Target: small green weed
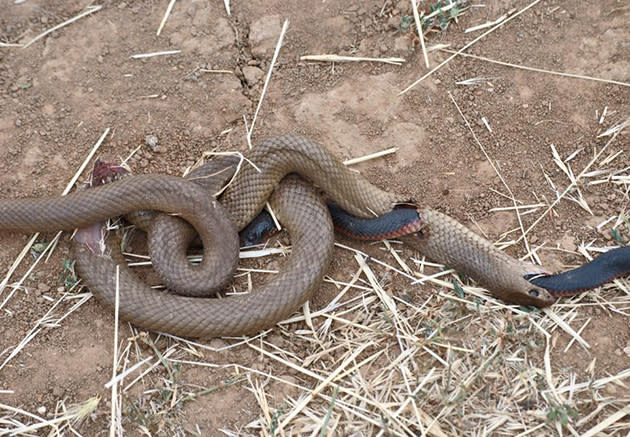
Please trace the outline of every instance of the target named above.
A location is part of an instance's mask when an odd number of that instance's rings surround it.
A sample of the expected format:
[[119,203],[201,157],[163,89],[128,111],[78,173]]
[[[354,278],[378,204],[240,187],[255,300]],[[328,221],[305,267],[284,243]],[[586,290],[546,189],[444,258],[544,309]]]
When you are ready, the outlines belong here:
[[555,422],[559,421],[563,427],[567,425],[569,421],[569,417],[574,419],[578,417],[577,411],[565,403],[561,405],[557,406],[550,409],[547,414],[547,418],[548,422]]

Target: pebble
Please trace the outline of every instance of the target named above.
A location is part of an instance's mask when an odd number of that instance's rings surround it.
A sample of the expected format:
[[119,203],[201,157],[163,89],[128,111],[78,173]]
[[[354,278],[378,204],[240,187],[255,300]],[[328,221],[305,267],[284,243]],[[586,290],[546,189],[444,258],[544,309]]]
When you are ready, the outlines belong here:
[[41,282],[37,284],[37,287],[39,292],[44,293],[49,292],[51,288],[48,284]]
[[275,43],[282,27],[282,17],[279,15],[267,15],[269,16],[264,16],[253,22],[250,27],[249,39],[252,52],[253,55],[260,57],[271,51],[275,48]]
[[616,395],[617,391],[617,389],[614,385],[610,384],[607,384],[604,388],[604,390],[607,395],[612,396]]
[[265,369],[265,365],[263,362],[257,361],[259,362],[254,362],[251,366],[253,369],[258,371],[263,372],[267,369]]
[[227,346],[227,342],[219,338],[212,338],[214,339],[210,340],[209,345],[210,347],[218,350],[223,348]]
[[623,350],[623,351],[626,355],[630,357],[630,345],[626,346]]
[[259,68],[254,66],[246,66],[242,68],[242,70],[245,80],[250,87],[254,85],[259,82],[264,75],[264,71]]
[[394,50],[398,52],[405,52],[410,50],[411,46],[411,41],[405,36],[399,36],[401,37],[397,37],[394,41]]
[[46,413],[47,409],[45,406],[39,406],[41,407],[37,408],[37,413],[40,415],[44,415]]
[[273,333],[268,336],[268,341],[272,344],[276,345],[280,345],[283,344],[284,341],[282,336],[278,334]]
[[150,134],[145,137],[145,144],[154,152],[159,152],[159,141],[156,135]]
[[412,13],[411,7],[410,6],[410,2],[406,0],[401,0],[396,4],[395,9],[398,9],[401,13],[408,14]]

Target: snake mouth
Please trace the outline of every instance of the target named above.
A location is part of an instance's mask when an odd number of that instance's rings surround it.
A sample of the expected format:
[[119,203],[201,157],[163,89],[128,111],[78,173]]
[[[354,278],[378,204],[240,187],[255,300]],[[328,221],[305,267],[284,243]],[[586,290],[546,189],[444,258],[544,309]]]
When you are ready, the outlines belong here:
[[94,164],[91,177],[90,184],[91,187],[103,185],[117,180],[129,174],[129,171],[122,166],[117,164],[104,162],[99,159],[97,159]]
[[[95,254],[101,255],[105,254],[106,248],[105,244],[106,232],[107,227],[106,222],[97,222],[88,226],[78,229],[73,237],[75,241],[82,244],[90,251]],[[99,159],[97,159],[92,170],[90,179],[88,183],[89,188],[107,184],[113,182],[122,178],[129,174],[128,170],[117,164],[104,162]]]

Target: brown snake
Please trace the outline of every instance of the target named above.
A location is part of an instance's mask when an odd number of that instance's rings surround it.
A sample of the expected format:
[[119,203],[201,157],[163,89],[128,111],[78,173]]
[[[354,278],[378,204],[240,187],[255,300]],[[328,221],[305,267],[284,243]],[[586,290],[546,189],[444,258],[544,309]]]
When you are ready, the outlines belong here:
[[[269,283],[251,294],[224,298],[194,298],[151,290],[123,265],[117,252],[94,253],[82,244],[75,244],[78,271],[94,294],[109,305],[113,305],[116,280],[116,265],[120,263],[120,316],[144,328],[193,337],[204,337],[253,333],[272,326],[289,315],[308,299],[321,280],[331,254],[333,241],[330,219],[325,205],[310,186],[293,177],[278,185],[288,173],[297,172],[314,183],[345,210],[359,217],[370,217],[386,213],[403,200],[374,186],[346,168],[325,149],[306,139],[288,135],[265,140],[247,156],[258,168],[245,164],[221,197],[221,204],[238,229],[244,227],[262,208],[270,195],[274,209],[291,236],[292,252],[287,266]],[[191,270],[205,271],[209,265],[232,265],[238,254],[236,237],[229,222],[220,214],[221,208],[201,187],[177,177],[144,175],[131,177],[100,187],[72,194],[63,198],[4,200],[0,202],[0,229],[28,232],[76,228],[139,209],[153,209],[177,214],[193,225],[201,235],[204,245],[204,262]],[[544,272],[543,268],[512,258],[446,215],[429,209],[418,210],[423,223],[422,230],[401,238],[430,258],[466,274],[488,288],[496,296],[510,302],[540,306],[550,305],[555,300],[545,289],[537,287],[522,277],[526,274]],[[152,251],[159,250],[159,240],[173,241],[153,228]],[[234,268],[228,267],[216,282],[220,287]],[[222,248],[221,255],[210,253],[214,245]],[[153,222],[168,221],[175,218],[163,216]],[[210,217],[218,217],[218,226]]]

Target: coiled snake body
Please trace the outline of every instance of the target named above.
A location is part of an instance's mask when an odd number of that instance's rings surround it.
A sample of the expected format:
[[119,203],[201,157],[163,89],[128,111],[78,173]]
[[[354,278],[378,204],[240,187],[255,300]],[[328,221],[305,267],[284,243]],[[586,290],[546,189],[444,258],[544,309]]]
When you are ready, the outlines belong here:
[[[396,205],[407,202],[372,185],[347,169],[325,149],[301,137],[287,135],[266,140],[256,147],[247,158],[256,166],[244,164],[218,202],[199,185],[176,177],[148,175],[131,177],[99,187],[71,194],[63,198],[0,200],[0,229],[25,232],[83,228],[75,245],[78,271],[94,294],[108,305],[114,305],[116,283],[120,288],[120,315],[143,328],[194,337],[204,337],[253,333],[272,326],[289,315],[311,296],[323,276],[332,252],[333,232],[328,210],[313,186],[296,177],[284,178],[289,173],[299,173],[320,189],[346,212],[336,217],[337,221],[349,220],[350,214],[360,221],[387,214],[397,214]],[[119,253],[93,241],[94,224],[112,216],[126,214],[140,209],[158,210],[177,215],[181,218],[161,214],[151,220],[149,238],[155,264],[162,270],[175,270],[177,276],[165,278],[169,287],[193,296],[200,296],[225,285],[233,272],[238,253],[238,241],[234,229],[241,229],[257,215],[269,197],[275,211],[292,238],[292,251],[288,264],[272,281],[251,294],[218,298],[199,298],[155,291],[143,284],[126,266]],[[495,295],[509,302],[540,306],[550,305],[556,298],[545,288],[534,284],[533,278],[551,276],[545,269],[512,258],[446,215],[429,209],[415,210],[415,219],[405,224],[402,239],[429,257],[469,276],[488,288]],[[182,259],[188,244],[195,234],[190,225],[200,234],[204,245],[204,257],[201,266],[192,266]],[[190,179],[202,182],[222,169],[194,171]],[[630,267],[627,256],[614,275]],[[212,252],[218,246],[221,252]]]

